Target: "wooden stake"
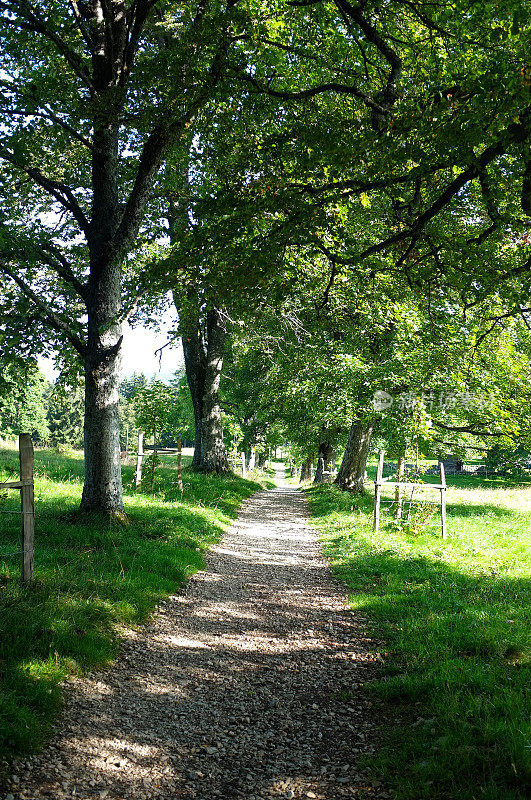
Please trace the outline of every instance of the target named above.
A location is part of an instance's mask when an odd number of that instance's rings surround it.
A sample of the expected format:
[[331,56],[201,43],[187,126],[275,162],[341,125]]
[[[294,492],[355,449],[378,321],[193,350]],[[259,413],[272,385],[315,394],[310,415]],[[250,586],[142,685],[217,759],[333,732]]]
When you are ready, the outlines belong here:
[[384,451],[380,449],[377,470],[377,475],[375,483],[375,496],[374,517],[373,526],[374,532],[378,533],[379,529],[380,506],[381,490],[381,486],[383,473]]
[[445,472],[443,463],[439,461],[440,479],[441,507],[441,522],[442,538],[444,541],[447,537],[446,516],[446,487]]
[[144,433],[139,431],[138,437],[137,454],[137,458],[135,476],[135,488],[138,488],[140,486],[142,479],[142,464],[144,455],[143,448],[143,441]]
[[19,439],[20,480],[23,485],[20,490],[21,498],[22,522],[22,582],[28,582],[33,579],[34,558],[34,529],[35,525],[33,472],[34,454],[33,443],[29,434],[20,434]]
[[403,478],[404,474],[405,459],[402,455],[398,458],[397,469],[397,480],[398,484],[395,489],[395,511],[394,515],[396,519],[400,519],[402,516],[402,490],[400,485],[399,485]]
[[182,469],[182,444],[181,437],[182,436],[178,435],[177,442],[177,460],[178,482],[178,488],[181,493],[183,492]]

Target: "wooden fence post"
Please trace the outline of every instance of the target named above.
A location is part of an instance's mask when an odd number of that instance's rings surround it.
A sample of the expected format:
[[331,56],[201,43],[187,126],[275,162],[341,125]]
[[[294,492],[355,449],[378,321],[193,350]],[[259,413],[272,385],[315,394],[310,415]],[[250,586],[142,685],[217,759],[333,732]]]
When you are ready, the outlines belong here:
[[[401,519],[402,515],[402,489],[398,484],[395,488],[395,500],[396,506],[394,515],[396,519]],[[397,481],[399,484],[402,480],[404,475],[405,457],[399,455],[397,465]]]
[[444,541],[447,537],[446,518],[446,483],[444,466],[441,460],[439,463],[440,479],[441,507],[441,522],[442,538]]
[[375,484],[375,500],[374,513],[373,528],[374,532],[378,533],[379,529],[380,505],[381,491],[381,485],[383,473],[384,451],[380,449],[377,470],[377,474]]
[[135,476],[135,488],[138,488],[140,486],[142,479],[142,463],[144,454],[143,449],[143,439],[144,435],[143,432],[139,432],[138,436],[137,457]]
[[182,444],[181,435],[178,435],[177,442],[177,460],[178,482],[178,488],[181,493],[183,492],[182,467]]
[[19,439],[20,479],[22,486],[20,490],[21,498],[22,522],[22,582],[28,582],[33,578],[34,556],[34,530],[35,526],[34,493],[33,474],[34,450],[30,434],[20,434]]

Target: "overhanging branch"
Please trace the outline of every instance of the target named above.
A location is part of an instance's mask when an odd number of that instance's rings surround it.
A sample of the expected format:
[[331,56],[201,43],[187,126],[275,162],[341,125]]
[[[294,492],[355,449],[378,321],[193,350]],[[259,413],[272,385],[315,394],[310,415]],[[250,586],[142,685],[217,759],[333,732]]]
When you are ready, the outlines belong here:
[[22,163],[12,152],[4,148],[0,148],[0,159],[9,163],[17,169],[29,176],[36,184],[40,186],[69,212],[70,212],[79,225],[84,234],[88,236],[89,228],[89,222],[78,203],[70,187],[64,184],[49,178],[42,173],[39,169]]
[[66,321],[60,317],[54,309],[40,296],[33,290],[25,280],[18,275],[2,260],[0,260],[0,270],[6,274],[19,288],[23,293],[27,297],[34,303],[45,316],[49,324],[57,331],[65,335],[68,340],[80,355],[84,358],[86,350],[85,345],[75,329]]

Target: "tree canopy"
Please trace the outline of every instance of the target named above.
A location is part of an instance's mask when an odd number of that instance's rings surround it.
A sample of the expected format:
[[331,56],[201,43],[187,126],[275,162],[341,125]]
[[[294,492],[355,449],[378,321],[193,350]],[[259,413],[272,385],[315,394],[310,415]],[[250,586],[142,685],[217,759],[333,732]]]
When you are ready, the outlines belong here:
[[[122,509],[118,404],[122,323],[131,314],[152,313],[161,298],[172,292],[185,349],[202,469],[226,469],[217,384],[228,415],[232,408],[245,441],[259,440],[282,421],[302,456],[326,436],[343,445],[350,425],[386,426],[372,405],[374,392],[415,396],[415,412],[404,426],[432,424],[428,438],[522,435],[525,417],[530,295],[531,117],[528,49],[531,16],[523,2],[426,2],[419,0],[351,3],[347,0],[186,2],[167,0],[118,0],[85,2],[9,0],[0,4],[0,123],[0,190],[4,199],[0,224],[0,341],[4,360],[51,352],[63,363],[75,363],[84,380],[85,510]],[[424,392],[448,394],[449,380],[455,393],[486,391],[491,405],[435,408]],[[222,377],[224,351],[231,355],[225,390]],[[235,393],[235,375],[249,388]],[[390,429],[397,437],[397,405]]]

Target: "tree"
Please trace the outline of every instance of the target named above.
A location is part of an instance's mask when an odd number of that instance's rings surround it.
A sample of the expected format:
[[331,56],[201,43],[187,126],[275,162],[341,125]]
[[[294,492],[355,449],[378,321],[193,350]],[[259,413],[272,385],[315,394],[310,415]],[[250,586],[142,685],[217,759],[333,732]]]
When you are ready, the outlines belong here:
[[[354,272],[366,282],[379,271],[402,270],[411,286],[422,284],[429,293],[455,286],[469,307],[502,283],[507,286],[507,312],[518,313],[528,292],[529,255],[523,224],[530,209],[529,88],[525,74],[529,20],[522,5],[404,2],[350,4],[347,0],[280,7],[241,3],[182,5],[164,0],[116,0],[83,4],[49,0],[37,8],[26,0],[6,0],[0,18],[3,96],[0,153],[4,199],[0,268],[17,292],[4,304],[17,312],[13,341],[24,348],[23,327],[42,338],[43,325],[54,333],[47,346],[69,346],[84,364],[86,400],[84,508],[112,511],[122,506],[117,405],[122,322],[136,302],[138,285],[146,285],[135,272],[142,243],[162,233],[168,190],[160,167],[179,144],[188,153],[200,110],[211,147],[220,155],[215,184],[207,180],[202,198],[203,243],[202,278],[217,289],[204,310],[218,315],[227,309],[217,291],[256,287],[261,269],[269,280],[286,247],[313,246],[330,260],[330,285]],[[213,464],[223,467],[215,390],[209,391],[201,419],[212,421]],[[233,109],[238,102],[253,110],[263,107],[246,147],[244,125],[250,116]],[[257,128],[266,119],[264,146],[249,160]],[[212,365],[220,365],[219,341],[224,330],[210,319],[217,332]],[[213,113],[223,105],[223,123]]]
[[75,386],[65,385],[58,381],[52,388],[48,396],[47,418],[50,430],[50,442],[55,445],[67,445],[79,449],[83,448],[84,393],[82,383]]
[[178,444],[178,439],[193,442],[195,433],[194,428],[194,416],[191,396],[186,377],[182,369],[176,372],[170,383],[171,392],[169,399],[171,398],[171,406],[169,414],[167,429],[160,441],[165,446],[174,447]]
[[211,98],[220,80],[230,45],[228,31],[235,3],[191,6],[153,0],[74,3],[52,0],[36,7],[25,0],[6,0],[0,18],[2,85],[0,159],[2,163],[3,222],[0,231],[0,271],[19,291],[18,307],[29,309],[36,327],[50,329],[58,341],[67,341],[82,362],[85,379],[85,479],[81,508],[109,512],[122,510],[118,402],[118,393],[122,324],[134,303],[136,278],[126,260],[138,244],[137,239],[161,164],[171,145],[183,137],[200,108]]
[[155,470],[157,463],[159,443],[160,436],[167,426],[171,413],[172,406],[171,399],[172,390],[159,380],[152,379],[147,385],[137,391],[134,396],[135,420],[137,428],[153,438],[153,452],[151,456],[151,489],[153,492]]
[[132,376],[123,379],[120,384],[119,414],[120,420],[120,440],[122,452],[128,454],[132,439],[138,432],[136,424],[134,399],[135,394],[147,386],[148,380],[144,374],[134,372]]
[[[427,294],[457,288],[468,306],[504,285],[509,309],[518,314],[530,297],[528,228],[531,118],[527,58],[530,18],[521,2],[503,5],[396,2],[357,5],[339,0],[331,5],[318,2],[305,6],[295,25],[282,27],[265,21],[251,44],[253,67],[242,76],[249,84],[249,105],[256,114],[259,96],[277,104],[266,120],[258,115],[261,134],[247,117],[249,147],[239,140],[227,150],[240,158],[225,157],[233,126],[238,140],[240,111],[233,102],[226,122],[216,120],[216,139],[206,154],[222,154],[215,187],[204,195],[202,215],[210,220],[203,240],[218,250],[217,263],[233,267],[227,281],[242,280],[243,264],[248,271],[251,255],[257,265],[289,245],[312,244],[329,258],[331,284],[356,272],[368,280],[377,271],[403,271],[411,285],[421,286]],[[342,82],[328,82],[327,65],[331,59],[342,62]],[[260,42],[267,36],[276,48],[276,63],[261,57]],[[318,55],[307,47],[308,39],[319,43]]]

